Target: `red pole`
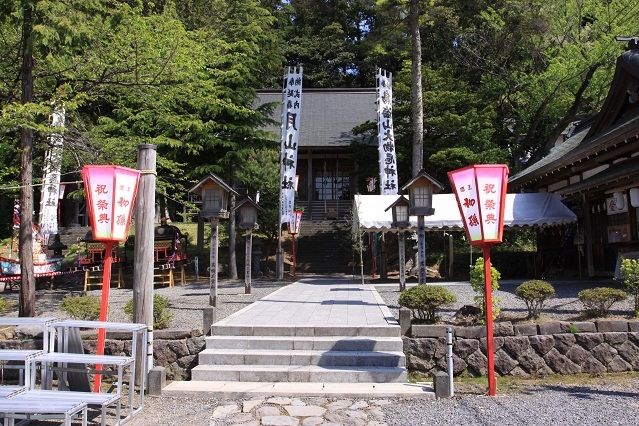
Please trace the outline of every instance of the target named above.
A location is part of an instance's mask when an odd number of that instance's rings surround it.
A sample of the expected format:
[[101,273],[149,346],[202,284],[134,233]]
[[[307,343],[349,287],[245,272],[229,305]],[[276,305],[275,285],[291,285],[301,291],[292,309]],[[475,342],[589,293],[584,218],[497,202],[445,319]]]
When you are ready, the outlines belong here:
[[295,234],[292,234],[292,268],[291,275],[294,276],[295,276],[296,268],[296,245]]
[[[108,241],[104,243],[105,247],[105,257],[103,275],[102,289],[100,313],[99,320],[103,322],[107,320],[109,294],[111,277],[112,253],[113,242]],[[98,330],[98,338],[96,351],[97,355],[103,355],[104,353],[105,338],[106,330],[102,328]],[[94,386],[93,391],[97,393],[101,391],[101,374],[96,374],[94,378]],[[96,367],[97,371],[101,369],[101,365],[97,364]]]
[[374,244],[375,239],[375,235],[371,233],[369,233],[369,243],[371,255],[371,278],[375,280],[376,270],[376,260]]
[[488,373],[488,392],[489,396],[496,396],[496,383],[494,367],[494,350],[493,329],[492,306],[491,266],[490,253],[490,245],[486,243],[483,247],[484,264],[485,286],[485,303],[487,338],[487,351]]

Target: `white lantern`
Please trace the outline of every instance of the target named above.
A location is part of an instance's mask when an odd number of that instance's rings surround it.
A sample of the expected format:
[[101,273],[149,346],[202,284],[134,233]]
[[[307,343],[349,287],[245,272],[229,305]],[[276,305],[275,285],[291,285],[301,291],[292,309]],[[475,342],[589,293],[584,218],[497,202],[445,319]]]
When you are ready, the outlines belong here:
[[228,204],[228,198],[231,193],[240,195],[215,174],[210,173],[188,191],[200,196],[202,200],[202,207],[200,213],[201,217],[212,219],[225,219],[229,217]]
[[623,210],[625,207],[625,203],[624,194],[621,192],[615,192],[613,195],[618,210]]
[[629,190],[630,200],[630,205],[633,207],[639,207],[639,187],[634,187],[636,188],[632,188]]
[[409,227],[409,202],[402,194],[395,202],[385,209],[385,212],[392,208],[392,216],[393,220],[392,225],[397,228],[405,228]]
[[433,193],[443,191],[443,186],[435,179],[422,170],[409,182],[401,188],[404,193],[408,192],[410,196],[409,203],[409,212],[412,215],[427,216],[434,214],[434,210],[432,207],[432,197]]

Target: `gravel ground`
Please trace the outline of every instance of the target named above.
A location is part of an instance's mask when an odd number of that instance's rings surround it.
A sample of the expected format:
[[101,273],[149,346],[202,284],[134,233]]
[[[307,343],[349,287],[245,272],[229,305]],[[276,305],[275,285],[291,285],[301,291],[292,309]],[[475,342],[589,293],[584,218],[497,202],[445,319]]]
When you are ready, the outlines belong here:
[[[352,425],[396,425],[409,426],[432,425],[444,426],[505,425],[548,425],[577,426],[602,424],[611,425],[637,425],[636,413],[639,408],[639,381],[635,380],[631,385],[623,386],[614,385],[587,387],[580,385],[529,386],[514,394],[500,395],[494,398],[480,395],[462,395],[449,400],[399,399],[387,399],[379,407],[384,415],[379,417],[371,415],[370,407],[375,405],[374,401],[365,399],[352,401],[365,401],[370,408],[357,410],[368,414],[367,420],[362,421],[348,415],[351,410],[336,411],[345,420],[337,424]],[[148,398],[143,415],[133,420],[130,425],[199,425],[224,426],[234,424],[239,418],[231,416],[227,419],[214,419],[213,414],[218,406],[236,405],[242,407],[242,399],[165,398]],[[300,398],[306,405],[322,405],[318,398]],[[254,424],[259,425],[259,416],[254,415]]]
[[462,425],[466,426],[483,425],[556,425],[568,426],[597,425],[639,425],[636,415],[639,408],[637,386],[630,388],[604,387],[595,388],[559,385],[546,387],[533,387],[514,395],[499,396],[495,398],[484,396],[470,396],[449,400],[427,401],[419,400],[401,401],[383,408],[386,416],[386,422],[390,425]]
[[[202,308],[209,305],[209,286],[208,281],[200,281],[181,286],[176,283],[176,287],[155,287],[155,293],[167,297],[170,301],[170,310],[173,316],[170,328],[181,329],[197,329],[202,327]],[[220,280],[218,286],[219,301],[216,319],[220,320],[289,283],[261,280],[253,281],[251,295],[244,294],[244,281]],[[43,289],[38,289],[36,296],[36,311],[39,316],[50,316],[64,319],[69,318],[67,314],[59,309],[59,303],[66,296],[73,294],[82,295],[81,285],[71,282],[55,285],[53,290]],[[133,297],[132,289],[124,289],[110,288],[108,320],[116,322],[131,322],[123,310],[124,305]],[[17,307],[18,291],[10,292],[4,291],[0,296],[13,301]],[[99,297],[102,290],[89,290],[87,294]],[[17,310],[9,315],[17,316]]]
[[[549,281],[555,288],[557,297],[547,300],[541,320],[557,319],[562,320],[571,320],[582,319],[583,308],[577,297],[578,292],[584,289],[600,286],[611,286],[611,284],[598,281]],[[516,287],[521,284],[524,280],[501,280],[499,289],[494,293],[501,301],[502,318],[509,320],[524,320],[527,315],[527,310],[524,302],[516,297],[515,292]],[[450,321],[455,312],[464,305],[475,304],[474,299],[475,294],[468,282],[444,282],[436,284],[446,287],[457,296],[457,302],[451,306],[441,310],[439,314],[442,321]],[[398,284],[376,284],[375,287],[396,318],[398,318],[398,301],[399,295]],[[624,317],[631,314],[633,310],[633,300],[629,297],[626,301],[615,304],[610,315]]]
[[[208,305],[209,285],[206,279],[173,288],[156,287],[155,292],[168,298],[173,316],[171,328],[186,329],[200,328],[202,321],[202,308]],[[220,280],[218,291],[220,296],[217,316],[218,320],[222,319],[289,283],[266,280],[257,280],[253,282],[251,295],[244,294],[244,281]],[[608,284],[597,281],[551,281],[558,295],[547,302],[541,320],[573,320],[582,319],[582,305],[577,299],[577,293],[584,289]],[[38,315],[67,318],[66,314],[58,308],[60,301],[69,294],[82,294],[81,283],[77,280],[56,284],[53,290],[37,289],[36,308]],[[501,299],[502,318],[506,320],[524,320],[527,312],[524,302],[515,296],[515,289],[524,280],[502,280],[496,296]],[[441,321],[450,321],[455,312],[465,304],[474,304],[474,293],[468,282],[442,282],[438,284],[450,289],[458,298],[455,304],[440,311]],[[125,303],[132,298],[132,290],[112,288],[110,295],[109,321],[130,321],[122,310]],[[397,283],[388,284],[374,283],[377,290],[394,315],[398,318],[398,304],[399,292]],[[610,316],[625,317],[632,313],[633,300],[629,297],[626,301],[615,304]],[[18,292],[0,292],[0,296],[12,301],[17,306]],[[95,289],[87,293],[99,297],[102,290]],[[409,287],[416,284],[408,283]],[[17,315],[17,312],[8,315]]]

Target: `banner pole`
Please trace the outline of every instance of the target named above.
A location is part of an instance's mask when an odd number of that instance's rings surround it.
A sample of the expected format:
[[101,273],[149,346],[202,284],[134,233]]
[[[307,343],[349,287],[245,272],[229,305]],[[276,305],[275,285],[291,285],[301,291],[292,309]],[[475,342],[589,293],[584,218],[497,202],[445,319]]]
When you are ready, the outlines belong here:
[[[104,322],[107,320],[111,275],[113,241],[105,241],[105,255],[102,286],[101,303],[99,321]],[[103,328],[98,329],[98,338],[96,352],[97,355],[103,355],[104,351],[106,330]],[[99,393],[101,389],[101,381],[102,375],[98,372],[94,378],[94,392]],[[96,370],[100,371],[102,367],[100,363],[96,365]]]
[[[282,242],[282,210],[283,206],[282,199],[284,195],[284,190],[280,183],[278,210],[278,230],[277,237],[276,260],[275,271],[276,269],[276,279],[279,281],[283,280],[284,264]],[[283,149],[282,150],[286,134],[285,113],[286,87],[288,75],[290,72],[290,66],[285,71],[282,78],[282,92],[281,115],[281,132],[279,165],[280,169],[280,178],[278,182],[282,182],[284,178],[285,170],[282,162],[285,156],[285,153]]]
[[492,285],[490,249],[490,244],[483,244],[484,266],[485,290],[485,306],[486,318],[487,340],[487,353],[488,375],[488,396],[496,396],[496,384],[494,364],[494,348],[493,329],[492,306]]

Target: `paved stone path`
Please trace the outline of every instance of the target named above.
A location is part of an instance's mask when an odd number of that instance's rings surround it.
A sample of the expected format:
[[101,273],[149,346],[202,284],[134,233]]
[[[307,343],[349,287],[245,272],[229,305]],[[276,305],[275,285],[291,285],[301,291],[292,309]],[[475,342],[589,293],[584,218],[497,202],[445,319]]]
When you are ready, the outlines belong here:
[[397,325],[397,322],[372,285],[353,284],[350,279],[330,277],[314,277],[303,279],[274,292],[216,324],[217,325],[242,326],[252,325],[259,326],[298,326],[302,327],[329,326],[376,326]]
[[[384,398],[357,399],[345,398],[301,398],[277,396],[273,397],[257,397],[248,399],[220,401],[212,407],[205,401],[201,401],[201,406],[207,411],[206,415],[185,412],[182,418],[192,424],[203,424],[206,417],[210,426],[336,426],[340,425],[357,426],[386,426],[383,408],[392,404],[392,400]],[[145,413],[132,421],[132,425],[154,424],[159,420],[154,413],[147,413],[145,408]],[[179,416],[166,414],[163,418],[165,424],[175,424]],[[164,403],[170,405],[177,403],[178,399],[168,400],[164,398]],[[195,402],[187,399],[185,408]],[[188,420],[191,413],[193,417]],[[155,402],[151,399],[151,405]]]

